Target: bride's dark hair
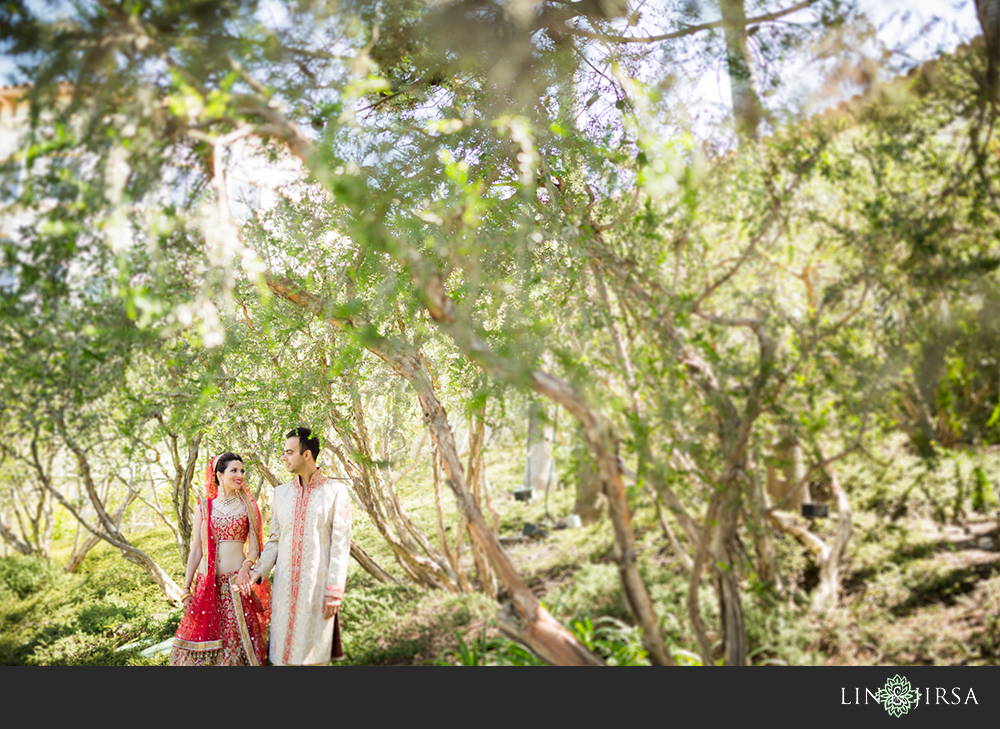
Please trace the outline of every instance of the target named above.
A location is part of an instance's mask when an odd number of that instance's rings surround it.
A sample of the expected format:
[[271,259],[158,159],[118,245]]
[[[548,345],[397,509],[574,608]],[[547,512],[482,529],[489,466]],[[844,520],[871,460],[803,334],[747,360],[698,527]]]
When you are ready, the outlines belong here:
[[220,474],[224,473],[229,463],[233,461],[237,461],[244,463],[242,457],[233,452],[226,452],[219,457],[215,465],[214,471],[214,475],[216,483],[221,485],[219,478]]

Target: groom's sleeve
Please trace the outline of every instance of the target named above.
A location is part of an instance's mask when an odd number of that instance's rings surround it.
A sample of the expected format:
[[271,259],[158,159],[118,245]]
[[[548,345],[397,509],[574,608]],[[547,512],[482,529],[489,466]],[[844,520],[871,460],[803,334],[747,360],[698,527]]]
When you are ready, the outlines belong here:
[[[272,511],[269,534],[269,537],[262,550],[255,571],[263,578],[267,577],[276,562],[278,550],[278,544],[280,537],[280,529],[276,506],[277,498],[272,498]],[[274,496],[277,497],[277,489]]]
[[345,486],[340,489],[334,500],[333,509],[333,521],[331,531],[330,558],[326,579],[324,594],[327,598],[333,598],[334,604],[340,604],[343,597],[350,557],[352,514],[352,508],[348,488]]

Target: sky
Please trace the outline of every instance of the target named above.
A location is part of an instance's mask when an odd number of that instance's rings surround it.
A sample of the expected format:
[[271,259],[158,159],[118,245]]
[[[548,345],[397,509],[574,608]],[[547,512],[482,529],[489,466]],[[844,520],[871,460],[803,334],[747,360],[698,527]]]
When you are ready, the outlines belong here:
[[[859,58],[880,59],[879,80],[886,80],[943,53],[947,53],[981,33],[973,0],[860,0],[859,6],[876,28],[876,39],[855,49]],[[686,124],[700,139],[712,138],[723,128],[730,112],[729,78],[725,58],[719,55],[707,72],[702,69],[680,80],[674,92],[691,114]],[[790,109],[809,116],[864,90],[843,80],[835,92],[824,84],[824,75],[819,64],[792,59],[780,66],[777,74],[782,83],[773,96],[763,100],[769,110]],[[789,23],[804,18],[807,10],[783,18]],[[701,19],[707,21],[718,18],[718,11],[707,10]],[[881,62],[882,47],[890,49],[893,53],[889,61]]]
[[[974,0],[870,0],[860,3],[876,27],[878,41],[893,51],[896,66],[915,66],[935,56],[952,51],[959,45],[982,33],[976,13]],[[878,51],[873,44],[858,50],[867,57],[878,57]]]
[[941,18],[943,22],[934,26],[916,43],[907,43],[916,60],[925,60],[939,51],[949,51],[964,41],[981,34],[981,28],[978,21],[973,0],[870,0],[864,4],[868,13],[880,28],[880,37],[891,45],[892,41],[906,42],[922,33],[921,29],[935,18]]

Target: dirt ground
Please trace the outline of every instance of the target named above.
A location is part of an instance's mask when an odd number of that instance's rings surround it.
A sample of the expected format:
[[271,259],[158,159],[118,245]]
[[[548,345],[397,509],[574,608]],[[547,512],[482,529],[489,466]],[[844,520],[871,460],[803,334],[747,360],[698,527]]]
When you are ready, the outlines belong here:
[[[938,525],[930,520],[923,520],[912,526],[924,539],[926,554],[912,563],[911,574],[918,572],[917,584],[904,599],[889,605],[868,605],[872,598],[863,586],[847,590],[843,603],[845,610],[855,620],[845,625],[843,613],[825,625],[816,647],[828,653],[830,665],[976,665],[1000,663],[1000,532],[997,518],[980,518],[961,525]],[[851,583],[847,574],[845,584]]]

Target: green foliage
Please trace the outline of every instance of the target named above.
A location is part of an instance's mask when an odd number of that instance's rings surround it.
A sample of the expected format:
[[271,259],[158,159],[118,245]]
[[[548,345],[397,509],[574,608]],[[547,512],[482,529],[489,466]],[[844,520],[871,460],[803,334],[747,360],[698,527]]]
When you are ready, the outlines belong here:
[[[164,658],[145,659],[137,653],[140,647],[167,639],[175,633],[180,619],[180,610],[171,608],[158,588],[143,570],[122,560],[117,551],[98,546],[88,557],[76,574],[63,574],[57,565],[49,561],[46,567],[36,566],[34,572],[45,571],[58,579],[50,579],[22,598],[6,592],[0,599],[0,665],[148,665],[162,663]],[[166,563],[176,562],[176,552],[169,534],[152,532],[137,540],[137,544]],[[126,650],[119,649],[137,643],[142,644]],[[10,559],[0,561],[5,568]]]
[[[469,646],[460,633],[454,633],[459,644],[457,648],[443,653],[433,664],[439,666],[450,666],[454,665],[467,666],[487,666],[487,656],[491,653],[496,653],[503,650],[506,641],[502,639],[487,640],[488,625],[484,624],[481,637],[474,637]],[[496,663],[496,655],[491,656]]]
[[12,595],[23,600],[47,586],[58,583],[62,575],[60,570],[48,559],[38,556],[22,556],[18,555],[0,559],[0,600],[6,595]]
[[617,618],[607,615],[601,616],[594,620],[589,612],[579,613],[570,622],[569,627],[583,645],[605,660],[609,666],[649,666],[648,654],[641,644],[641,632],[637,626],[631,625]]
[[822,665],[828,658],[815,648],[815,628],[810,619],[808,604],[800,605],[748,596],[744,602],[747,625],[747,635],[750,647],[749,657],[753,665]]
[[[579,613],[569,622],[568,629],[580,640],[581,644],[599,656],[610,666],[649,666],[648,655],[642,647],[639,629],[611,616],[602,616],[593,621],[590,614]],[[454,633],[459,647],[443,652],[433,664],[441,666],[480,666],[491,665],[514,666],[539,666],[547,664],[522,646],[506,637],[487,638],[489,623],[483,625],[482,635],[474,637],[469,644],[460,633]]]
[[974,511],[981,513],[987,513],[998,504],[998,499],[983,468],[977,465],[973,470],[972,475],[974,482],[971,502],[971,506]]
[[616,566],[606,561],[595,564],[583,564],[575,571],[572,586],[566,591],[561,593],[556,604],[571,615],[591,611],[598,616],[610,615],[624,620],[630,618],[624,604],[624,598]]
[[[431,662],[441,649],[435,647],[443,640],[453,642],[454,634],[467,631],[469,625],[485,619],[493,612],[493,605],[482,595],[449,595],[436,591],[425,592],[411,585],[388,585],[374,582],[366,574],[354,572],[348,579],[349,600],[345,600],[342,615],[342,633],[345,655],[344,665],[408,665]],[[479,648],[466,643],[464,649],[468,655]]]
[[[932,603],[951,604],[978,585],[984,574],[974,566],[962,567],[936,558],[945,547],[934,534],[913,528],[913,519],[930,518],[943,526],[976,509],[978,483],[989,487],[989,479],[999,477],[998,465],[982,453],[951,453],[930,470],[918,456],[906,453],[899,444],[888,442],[880,455],[890,457],[883,466],[873,469],[869,459],[846,459],[841,469],[842,476],[855,483],[852,500],[866,505],[866,511],[855,515],[854,523],[858,538],[848,543],[843,566],[852,576],[844,582],[846,591],[861,594],[861,611],[888,612],[898,616],[911,615],[916,608]],[[972,473],[973,489],[964,488],[963,473]]]
[[77,614],[77,623],[81,631],[88,633],[98,633],[104,631],[115,631],[120,625],[127,624],[139,616],[137,608],[116,594],[105,595],[99,604],[80,609]]

